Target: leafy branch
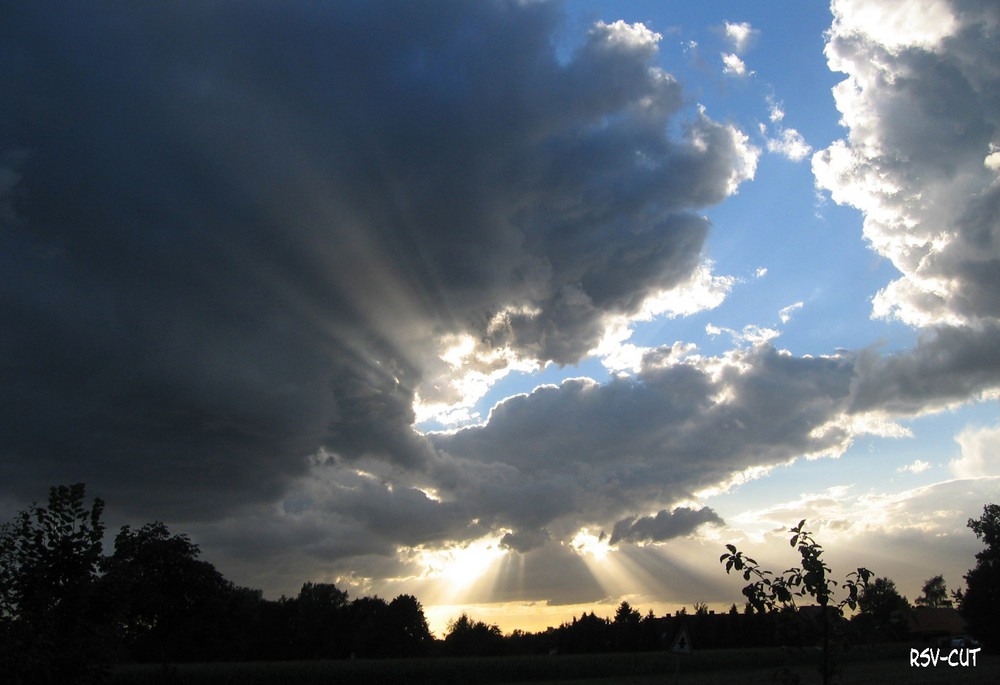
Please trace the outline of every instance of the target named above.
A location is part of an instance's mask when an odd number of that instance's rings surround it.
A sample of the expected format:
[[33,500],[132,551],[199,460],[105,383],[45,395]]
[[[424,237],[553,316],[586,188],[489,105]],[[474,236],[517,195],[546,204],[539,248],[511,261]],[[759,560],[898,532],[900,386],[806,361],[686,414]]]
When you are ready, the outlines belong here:
[[720,557],[720,563],[725,563],[727,573],[742,572],[744,580],[751,581],[741,591],[754,610],[763,613],[786,607],[795,607],[795,598],[810,596],[822,607],[829,607],[835,590],[839,588],[846,590],[848,595],[833,605],[842,615],[845,605],[853,610],[857,605],[860,593],[874,574],[863,566],[848,574],[843,583],[839,584],[828,576],[831,570],[822,557],[824,550],[814,539],[812,533],[804,528],[806,521],[802,520],[789,531],[793,534],[790,540],[790,547],[796,547],[801,559],[801,566],[790,568],[777,577],[769,570],[762,569],[756,560],[746,555],[731,544],[725,545],[728,551]]
[[[838,616],[842,616],[844,607],[856,608],[861,592],[867,587],[873,573],[862,566],[848,574],[841,585],[829,577],[831,570],[822,557],[824,550],[815,540],[810,531],[805,530],[805,519],[791,529],[790,547],[797,548],[802,565],[788,569],[779,576],[761,568],[757,561],[741,552],[732,544],[725,545],[728,551],[720,557],[720,563],[725,562],[727,574],[733,571],[742,572],[744,580],[750,581],[741,591],[753,609],[762,613],[788,608],[801,622],[802,618],[796,614],[795,597],[812,597],[821,608],[822,624],[822,657],[819,666],[824,685],[828,684],[836,669],[836,639],[831,640],[831,620],[828,612],[833,608]],[[839,588],[846,590],[848,595],[831,606],[834,591]]]

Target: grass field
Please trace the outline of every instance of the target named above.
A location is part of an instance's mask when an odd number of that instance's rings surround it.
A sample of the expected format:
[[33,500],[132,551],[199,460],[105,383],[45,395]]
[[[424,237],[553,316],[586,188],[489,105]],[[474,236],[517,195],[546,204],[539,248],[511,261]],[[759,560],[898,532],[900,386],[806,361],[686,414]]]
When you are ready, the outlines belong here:
[[[484,658],[443,658],[435,659],[183,664],[166,668],[152,665],[119,666],[112,671],[111,685],[322,685],[359,682],[368,685],[487,685],[514,685],[520,683],[575,685],[650,685],[676,683],[683,685],[774,683],[820,683],[812,656],[795,650],[770,649],[713,650],[678,656],[664,653],[536,656]],[[979,654],[976,667],[910,667],[908,646],[884,646],[877,649],[855,649],[846,656],[837,683],[856,685],[864,683],[901,685],[930,683],[980,685],[1000,683],[1000,656]]]

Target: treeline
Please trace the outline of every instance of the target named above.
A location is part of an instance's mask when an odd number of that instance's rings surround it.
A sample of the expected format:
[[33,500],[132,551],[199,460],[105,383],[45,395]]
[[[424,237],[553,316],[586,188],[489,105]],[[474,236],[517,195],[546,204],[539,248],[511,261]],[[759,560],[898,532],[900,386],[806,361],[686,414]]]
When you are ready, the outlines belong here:
[[[734,605],[728,613],[713,613],[704,609],[692,614],[682,611],[672,615],[656,617],[651,609],[644,616],[626,602],[621,602],[612,618],[598,617],[594,612],[586,613],[559,626],[534,634],[516,630],[495,645],[495,654],[571,654],[660,651],[674,648],[682,638],[687,640],[686,648],[699,650],[746,647],[768,647],[784,645],[799,645],[812,638],[804,634],[797,624],[793,632],[790,622],[778,614],[739,613]],[[782,628],[787,621],[789,628]]]
[[[727,613],[714,614],[703,604],[671,616],[643,615],[624,601],[610,619],[591,612],[537,634],[516,630],[505,636],[499,627],[462,615],[451,622],[443,641],[432,638],[419,600],[407,594],[388,601],[379,597],[351,598],[334,584],[306,582],[296,597],[267,600],[259,590],[236,586],[204,559],[197,545],[158,522],[118,531],[111,555],[103,554],[103,503],[98,499],[86,507],[84,485],[52,487],[47,507],[34,505],[0,529],[0,671],[6,684],[99,683],[111,664],[129,662],[263,661],[434,656],[486,656],[649,651],[671,649],[682,636],[695,649],[816,645],[821,633],[833,629],[844,643],[907,639],[910,604],[886,577],[865,584],[858,598],[858,613],[848,621],[837,612],[832,625],[822,625],[833,614],[796,609],[793,604],[770,612],[755,611],[748,601],[741,613],[734,604]],[[968,619],[974,634],[992,647],[1000,644],[995,618],[1000,602],[1000,507],[988,504],[981,519],[968,524],[988,545],[967,577],[968,589],[949,596],[941,576],[930,579],[916,605],[943,608],[954,603]]]
[[[162,522],[148,523],[136,529],[125,525],[115,537],[112,553],[104,555],[103,501],[96,499],[88,508],[83,485],[52,487],[47,506],[34,505],[0,529],[0,670],[11,683],[97,682],[110,664],[140,662],[276,661],[283,660],[606,652],[662,649],[673,631],[672,619],[641,615],[624,602],[613,619],[599,618],[593,613],[543,632],[502,634],[500,628],[462,615],[452,622],[443,641],[432,638],[420,601],[408,594],[388,601],[379,597],[353,598],[333,584],[306,582],[296,597],[267,600],[259,590],[238,586],[225,578],[212,564],[199,558],[200,550],[186,535],[172,534]],[[748,637],[764,633],[748,624],[761,618],[738,616],[717,630],[701,626],[702,616],[691,616],[693,628],[706,639],[700,647],[746,645]]]
[[390,601],[377,597],[350,598],[333,584],[305,583],[297,597],[266,600],[258,590],[237,586],[199,556],[199,548],[184,535],[171,534],[163,523],[149,523],[137,529],[126,526],[115,536],[113,553],[103,554],[102,500],[85,507],[84,485],[52,487],[47,507],[34,505],[0,529],[0,669],[4,684],[98,683],[112,663],[271,660],[359,657],[363,658],[424,656],[434,642],[419,602],[412,595],[401,595]]
[[[741,648],[793,647],[798,648],[815,647],[823,635],[823,617],[816,606],[759,613],[747,605],[740,612],[734,604],[727,612],[715,613],[703,605],[696,605],[694,614],[682,609],[673,615],[655,616],[651,610],[644,615],[623,601],[611,618],[598,616],[592,611],[556,627],[535,634],[517,630],[504,636],[498,627],[471,620],[464,615],[450,626],[444,644],[455,643],[449,653],[467,656],[488,656],[542,654],[571,654],[656,651],[673,649],[683,633],[690,649],[703,650]],[[907,619],[910,609],[904,597],[899,598],[904,605],[890,608],[891,600],[883,602],[873,594],[862,598],[858,613],[847,619],[831,611],[831,629],[843,645],[906,640],[912,638]]]

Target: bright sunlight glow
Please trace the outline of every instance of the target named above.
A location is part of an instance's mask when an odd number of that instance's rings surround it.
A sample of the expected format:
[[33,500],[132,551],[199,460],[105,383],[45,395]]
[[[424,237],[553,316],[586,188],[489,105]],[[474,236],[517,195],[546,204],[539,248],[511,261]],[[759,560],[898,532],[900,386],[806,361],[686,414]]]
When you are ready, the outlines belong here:
[[604,560],[612,548],[609,544],[606,536],[599,537],[590,532],[589,528],[582,528],[571,541],[571,546],[579,553],[583,555],[588,555],[598,561]]
[[464,545],[423,552],[420,557],[420,562],[426,570],[426,575],[430,577],[439,577],[445,579],[454,586],[463,587],[471,584],[488,570],[494,562],[504,556],[506,552],[494,537],[484,537]]

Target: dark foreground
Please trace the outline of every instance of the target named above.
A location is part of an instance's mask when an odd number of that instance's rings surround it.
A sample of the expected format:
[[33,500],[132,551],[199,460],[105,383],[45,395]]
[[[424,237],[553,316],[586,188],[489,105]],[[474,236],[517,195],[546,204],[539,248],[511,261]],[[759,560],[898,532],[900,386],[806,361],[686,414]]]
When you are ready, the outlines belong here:
[[[392,684],[512,685],[519,683],[574,685],[609,685],[613,683],[647,685],[675,683],[689,685],[717,683],[759,684],[821,683],[812,655],[796,650],[772,649],[710,650],[687,655],[659,653],[379,660],[287,662],[257,662],[214,664],[183,664],[169,667],[142,665],[116,667],[110,680],[111,685],[177,684],[182,685],[221,685],[228,682],[244,685],[314,685],[339,683]],[[943,660],[935,667],[910,666],[910,645],[896,645],[857,649],[844,656],[840,675],[832,681],[846,685],[869,683],[901,685],[928,683],[982,685],[1000,683],[1000,655],[976,654],[976,665],[949,667]]]

